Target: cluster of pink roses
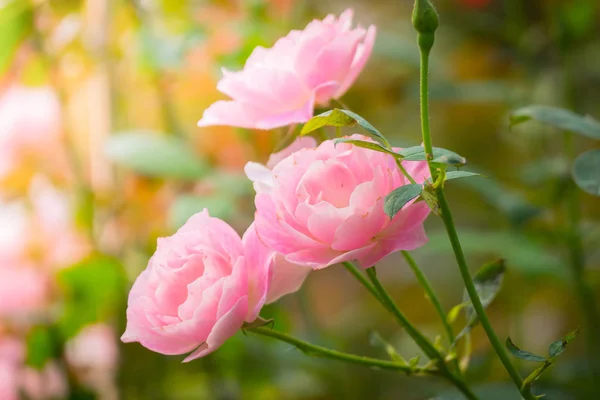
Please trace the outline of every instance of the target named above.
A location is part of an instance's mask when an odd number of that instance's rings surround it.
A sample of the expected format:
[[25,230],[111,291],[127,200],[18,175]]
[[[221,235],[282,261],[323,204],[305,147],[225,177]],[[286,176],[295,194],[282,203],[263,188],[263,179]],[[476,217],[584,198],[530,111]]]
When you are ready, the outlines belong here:
[[[130,292],[127,314],[127,328],[122,338],[125,342],[137,341],[149,349],[165,354],[190,354],[185,361],[201,357],[213,351],[248,322],[255,320],[264,305],[298,289],[309,272],[342,262],[356,260],[362,268],[369,268],[391,253],[421,247],[427,240],[422,223],[431,211],[425,202],[409,202],[391,219],[384,212],[385,197],[393,190],[409,183],[391,155],[325,139],[319,146],[313,138],[302,137],[282,152],[272,155],[267,165],[247,163],[246,173],[256,188],[255,221],[241,237],[223,221],[210,217],[207,209],[195,215],[171,237],[159,239],[158,248]],[[325,105],[342,95],[355,80],[371,53],[375,36],[375,27],[351,29],[352,11],[347,9],[338,19],[331,15],[320,21],[312,21],[304,31],[293,31],[269,49],[257,47],[241,72],[226,72],[218,87],[234,100],[217,102],[205,111],[199,126],[222,124],[251,128],[266,129],[307,121],[312,117],[315,105]],[[402,162],[402,165],[417,183],[423,183],[429,174],[426,161]],[[355,139],[370,140],[356,134]]]

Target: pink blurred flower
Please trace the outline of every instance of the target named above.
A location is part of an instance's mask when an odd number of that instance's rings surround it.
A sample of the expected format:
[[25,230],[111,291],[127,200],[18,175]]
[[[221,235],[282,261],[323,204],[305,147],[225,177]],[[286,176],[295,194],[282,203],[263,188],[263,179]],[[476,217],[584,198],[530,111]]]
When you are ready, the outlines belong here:
[[52,154],[61,144],[57,139],[62,133],[62,125],[59,100],[53,90],[49,86],[33,87],[25,86],[18,84],[13,84],[0,93],[0,177],[4,176],[17,166],[22,158],[29,155]]
[[19,371],[25,356],[25,348],[22,342],[14,338],[5,336],[0,338],[0,399],[7,400],[19,400]]
[[49,289],[48,275],[30,265],[0,265],[0,317],[15,317],[20,318],[25,317],[30,313],[41,310],[45,305],[48,299]]
[[113,370],[116,368],[118,359],[118,351],[115,333],[111,326],[103,324],[97,324],[85,327],[76,337],[67,342],[65,352],[66,358],[69,364],[78,369],[107,370]]
[[[259,237],[267,246],[284,255],[289,262],[305,265],[317,269],[344,261],[356,260],[364,268],[371,267],[387,255],[399,250],[412,250],[425,244],[427,240],[423,224],[430,210],[425,202],[409,203],[390,221],[383,208],[385,196],[396,188],[409,183],[398,169],[393,158],[385,154],[343,143],[334,146],[333,141],[324,141],[318,148],[300,150],[283,160],[273,168],[272,180],[264,181],[255,199],[256,208],[255,223]],[[404,166],[417,182],[423,182],[429,175],[426,162],[403,162]],[[370,140],[359,135],[353,135],[356,139]]]
[[40,371],[29,367],[23,368],[20,373],[20,382],[22,390],[29,400],[46,400],[66,398],[68,390],[64,373],[56,362],[50,361]]
[[223,221],[212,217],[205,210],[193,216],[171,237],[159,239],[157,250],[149,262],[147,269],[139,276],[130,292],[127,313],[127,328],[121,339],[125,342],[137,341],[149,349],[164,354],[182,354],[192,352],[184,361],[189,361],[211,353],[242,327],[243,323],[253,321],[257,316],[266,299],[270,263],[273,258],[258,246],[252,235],[245,235],[242,240],[235,231]]
[[355,81],[370,56],[375,40],[376,28],[372,25],[366,30],[360,26],[352,29],[353,10],[348,9],[337,18],[333,15],[329,15],[323,20],[314,20],[302,31],[293,30],[285,37],[278,40],[272,48],[257,47],[247,60],[244,69],[237,72],[223,71],[223,76],[216,88],[233,99],[218,101],[205,110],[202,119],[198,122],[198,126],[225,125],[258,129],[270,129],[296,123],[307,122],[313,115],[313,111],[316,105],[327,105],[331,100],[341,97]]

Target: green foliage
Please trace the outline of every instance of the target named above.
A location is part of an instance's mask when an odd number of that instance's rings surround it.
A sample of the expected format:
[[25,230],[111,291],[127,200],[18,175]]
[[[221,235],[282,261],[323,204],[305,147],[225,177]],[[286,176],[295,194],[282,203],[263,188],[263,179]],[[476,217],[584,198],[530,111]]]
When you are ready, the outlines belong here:
[[193,153],[185,142],[173,137],[138,131],[139,132],[127,132],[116,134],[109,139],[106,145],[106,153],[111,160],[140,174],[152,177],[169,178],[191,180],[196,180],[205,176],[208,171],[207,165]]
[[[383,349],[391,360],[397,362],[402,365],[409,366],[409,362],[401,356],[391,344],[381,337],[381,335],[376,332],[371,332],[370,337],[369,336],[371,345],[377,348]],[[414,366],[410,367],[417,367],[418,359]]]
[[539,362],[545,362],[546,360],[545,358],[521,349],[516,346],[512,341],[509,336],[506,341],[506,347],[512,355],[518,358],[526,361]]
[[[432,162],[435,163],[445,164],[458,167],[466,164],[467,160],[463,157],[452,151],[441,148],[433,147],[433,158]],[[424,148],[421,146],[415,146],[411,147],[405,148],[397,153],[406,161],[423,161],[427,159]]]
[[[500,259],[489,263],[480,268],[473,278],[474,285],[484,308],[488,307],[496,297],[502,285],[504,275],[506,268],[504,260]],[[467,322],[466,326],[456,337],[454,345],[465,335],[469,333],[477,324],[479,320],[468,294],[465,289],[463,296],[463,302],[457,306],[449,313],[449,317],[457,313],[454,309],[464,309]]]
[[59,347],[56,338],[50,329],[45,327],[35,327],[28,334],[26,342],[27,347],[26,360],[26,364],[38,370],[43,368],[49,360],[53,359],[60,355]]
[[561,354],[565,349],[567,345],[577,338],[580,332],[580,328],[578,328],[570,332],[561,339],[554,342],[549,346],[549,356],[552,358],[556,357]]
[[387,147],[388,143],[384,136],[371,124],[359,115],[349,110],[333,109],[313,117],[303,127],[299,135],[305,135],[325,126],[344,127],[352,127],[358,124],[358,125],[364,129],[374,138]]
[[169,211],[169,224],[172,229],[176,229],[182,226],[190,217],[206,208],[212,217],[228,220],[233,215],[236,206],[233,198],[223,193],[218,193],[204,196],[188,195],[182,195],[176,198]]
[[397,154],[376,142],[364,141],[345,137],[343,138],[338,138],[334,139],[334,144],[343,143],[347,143],[363,148],[385,153],[395,156],[397,156]]
[[30,2],[21,0],[9,0],[0,5],[0,76],[4,75],[10,67],[14,56],[17,50],[25,38],[31,33],[33,25],[33,15]]
[[410,184],[402,186],[395,189],[385,197],[384,210],[387,215],[392,218],[409,202],[419,196],[423,190],[423,186],[419,184]]
[[588,193],[596,196],[600,196],[600,150],[591,150],[578,156],[573,165],[572,170],[572,176],[576,184],[583,190]]
[[57,278],[63,294],[63,309],[58,325],[59,330],[64,338],[69,338],[77,334],[82,327],[88,324],[104,321],[115,316],[122,311],[123,295],[126,289],[126,280],[120,263],[115,259],[98,254],[90,257],[73,266],[60,271]]
[[573,132],[595,139],[600,139],[600,122],[588,116],[582,116],[565,109],[540,105],[533,105],[524,107],[511,112],[510,117],[510,122],[511,126],[525,122],[533,119],[540,122],[566,131]]

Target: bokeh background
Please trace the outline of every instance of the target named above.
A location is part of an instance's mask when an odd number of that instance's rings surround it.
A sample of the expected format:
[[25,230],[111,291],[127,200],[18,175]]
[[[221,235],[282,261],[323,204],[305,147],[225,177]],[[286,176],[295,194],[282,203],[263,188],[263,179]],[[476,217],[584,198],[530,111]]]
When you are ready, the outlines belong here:
[[[239,333],[211,356],[183,365],[183,357],[156,355],[136,344],[123,345],[117,340],[124,329],[127,290],[155,249],[157,237],[170,235],[191,215],[205,207],[243,232],[253,216],[253,188],[242,172],[247,160],[264,162],[285,131],[260,132],[223,127],[197,128],[195,124],[209,104],[224,97],[215,90],[221,67],[240,68],[255,45],[269,46],[291,29],[301,29],[311,20],[352,7],[359,24],[379,27],[375,50],[364,72],[343,100],[353,110],[368,119],[396,145],[407,146],[420,144],[418,108],[418,52],[410,19],[412,0],[50,0],[1,0],[0,5],[0,399],[292,399],[459,399],[444,382],[309,358],[286,345]],[[432,129],[435,145],[455,151],[469,159],[469,168],[487,177],[448,183],[448,193],[472,269],[501,256],[507,260],[508,270],[502,291],[488,310],[500,337],[510,336],[523,348],[543,354],[550,343],[583,323],[579,290],[569,266],[565,235],[569,228],[564,209],[565,195],[570,189],[568,145],[580,152],[599,144],[579,138],[569,145],[558,131],[531,122],[509,130],[507,113],[516,107],[533,103],[561,106],[600,118],[600,3],[596,0],[436,0],[442,20],[431,62]],[[275,318],[275,327],[316,343],[364,355],[387,357],[371,338],[376,331],[409,359],[420,351],[341,266],[312,273],[300,291],[265,309],[264,316]],[[552,399],[596,399],[589,375],[589,359],[598,358],[585,343],[600,339],[585,331],[537,385]],[[463,286],[440,221],[432,216],[426,224],[431,243],[414,253],[448,310],[462,301]],[[389,257],[377,270],[402,309],[432,340],[442,329],[431,306],[401,258]],[[519,400],[479,327],[472,335],[473,355],[467,377],[484,399]],[[600,209],[597,198],[579,193],[586,261],[586,282],[599,295]],[[526,375],[536,364],[516,362]]]

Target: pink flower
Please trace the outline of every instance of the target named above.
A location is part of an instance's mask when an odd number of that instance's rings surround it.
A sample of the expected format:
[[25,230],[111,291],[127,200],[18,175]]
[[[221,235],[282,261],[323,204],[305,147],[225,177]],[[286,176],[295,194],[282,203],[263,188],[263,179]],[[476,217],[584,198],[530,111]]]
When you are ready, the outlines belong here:
[[327,105],[331,100],[341,97],[355,81],[370,56],[374,44],[376,29],[373,25],[366,30],[360,27],[352,29],[353,10],[348,9],[338,18],[330,14],[323,20],[314,20],[302,31],[292,31],[285,37],[278,40],[272,48],[257,47],[250,56],[242,71],[234,72],[223,70],[223,77],[216,88],[233,99],[216,102],[206,109],[202,118],[198,123],[198,126],[225,125],[257,129],[270,129],[296,123],[306,122],[312,117],[315,105]]
[[[129,296],[127,315],[127,328],[121,339],[125,342],[137,341],[149,349],[164,354],[177,354],[192,353],[183,361],[189,361],[211,353],[242,327],[243,323],[255,320],[265,302],[269,299],[270,279],[273,275],[274,253],[259,240],[252,225],[241,239],[235,231],[223,221],[212,217],[205,210],[193,216],[171,237],[159,239],[157,250],[146,268],[135,282]],[[272,286],[274,296],[282,296],[282,289]]]
[[41,311],[42,307],[46,305],[49,293],[49,277],[44,272],[29,265],[0,265],[0,317],[13,317],[22,318],[27,317],[27,314],[37,311]]
[[50,87],[29,87],[16,84],[10,86],[0,94],[0,178],[16,167],[23,157],[43,154],[50,155],[59,151],[61,144],[57,139],[62,132],[62,125],[59,99]]
[[[396,166],[392,156],[343,143],[335,146],[330,139],[314,149],[302,149],[283,160],[273,168],[272,186],[264,185],[255,198],[256,209],[255,222],[257,232],[262,241],[275,251],[284,255],[288,261],[318,269],[344,261],[357,260],[363,268],[371,267],[387,255],[399,250],[412,250],[425,244],[427,240],[422,223],[431,211],[425,202],[410,202],[391,220],[384,212],[384,200],[386,195],[396,188],[409,183]],[[418,183],[423,182],[429,175],[426,162],[402,162],[405,168]],[[358,139],[369,140],[363,136],[353,135]]]
[[99,370],[113,370],[116,368],[118,359],[118,351],[115,333],[110,326],[104,324],[88,325],[75,337],[66,343],[65,354],[67,360],[69,364],[79,369],[90,369],[96,372]]

